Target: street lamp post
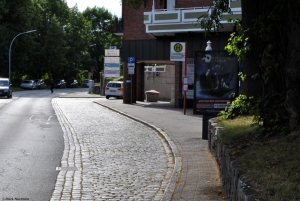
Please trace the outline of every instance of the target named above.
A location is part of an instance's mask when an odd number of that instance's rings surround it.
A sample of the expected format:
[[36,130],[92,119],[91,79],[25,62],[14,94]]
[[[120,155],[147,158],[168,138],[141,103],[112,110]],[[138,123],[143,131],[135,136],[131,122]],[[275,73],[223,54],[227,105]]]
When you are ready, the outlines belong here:
[[31,30],[29,31],[28,31],[20,33],[14,37],[12,41],[11,42],[9,50],[9,82],[11,82],[11,48],[14,40],[20,35],[29,33],[37,31],[38,30]]

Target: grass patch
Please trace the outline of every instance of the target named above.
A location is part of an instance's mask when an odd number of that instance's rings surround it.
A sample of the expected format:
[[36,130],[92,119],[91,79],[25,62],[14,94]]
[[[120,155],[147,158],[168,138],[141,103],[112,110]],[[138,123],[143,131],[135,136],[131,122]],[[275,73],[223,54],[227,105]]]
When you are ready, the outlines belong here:
[[224,120],[218,119],[218,125],[226,128],[222,134],[224,141],[232,151],[231,150],[231,155],[238,163],[242,171],[244,172],[250,186],[262,195],[261,201],[300,201],[300,156],[299,152],[300,148],[300,130],[290,133],[289,135],[269,138],[258,138],[254,137],[255,127],[251,126],[252,120],[252,116],[247,117],[242,117],[232,120]]
[[12,89],[13,93],[15,91],[23,91],[24,89],[19,88],[21,87],[13,87]]
[[234,119],[225,119],[217,118],[218,125],[226,129],[224,131],[222,134],[223,141],[225,144],[229,144],[243,136],[247,134],[255,132],[254,131],[255,127],[251,126],[252,122],[253,116],[241,116],[241,117]]
[[293,133],[287,136],[274,138],[259,142],[253,143],[251,147],[249,147],[242,151],[239,157],[241,161],[245,161],[244,166],[247,171],[247,173],[256,183],[258,188],[261,186],[263,190],[265,200],[279,201],[290,200],[288,201],[296,200],[300,200],[300,158],[299,154],[300,146],[300,138],[299,133],[297,134]]

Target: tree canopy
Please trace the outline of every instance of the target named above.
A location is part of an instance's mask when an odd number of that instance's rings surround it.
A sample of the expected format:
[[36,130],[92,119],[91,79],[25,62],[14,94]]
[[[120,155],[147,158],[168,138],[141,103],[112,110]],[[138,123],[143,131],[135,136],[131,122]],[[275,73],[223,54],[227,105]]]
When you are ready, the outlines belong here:
[[[2,62],[0,64],[0,77],[8,77],[9,50],[10,44],[13,38],[20,33],[26,32],[30,30],[38,30],[35,32],[19,35],[13,42],[11,49],[11,70],[13,83],[19,83],[23,77],[33,79],[37,78],[52,79],[61,79],[78,78],[78,75],[86,72],[83,78],[88,78],[88,73],[93,69],[96,80],[103,68],[104,49],[108,49],[111,44],[121,49],[122,41],[122,37],[113,34],[114,30],[112,24],[117,17],[112,15],[107,9],[95,7],[91,9],[87,8],[84,12],[80,13],[76,5],[72,8],[69,8],[65,0],[24,0],[20,1],[16,0],[0,0],[0,57]],[[96,23],[103,27],[95,26]]]

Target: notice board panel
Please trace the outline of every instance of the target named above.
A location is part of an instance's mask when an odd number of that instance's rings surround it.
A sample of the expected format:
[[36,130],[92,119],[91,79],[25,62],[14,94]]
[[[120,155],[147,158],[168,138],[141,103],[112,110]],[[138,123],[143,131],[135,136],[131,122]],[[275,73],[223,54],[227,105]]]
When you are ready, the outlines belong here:
[[238,91],[238,62],[236,56],[230,55],[224,51],[196,51],[195,56],[195,75],[194,84],[195,88],[194,93],[194,114],[212,115],[216,115],[227,106],[229,106],[235,95]]

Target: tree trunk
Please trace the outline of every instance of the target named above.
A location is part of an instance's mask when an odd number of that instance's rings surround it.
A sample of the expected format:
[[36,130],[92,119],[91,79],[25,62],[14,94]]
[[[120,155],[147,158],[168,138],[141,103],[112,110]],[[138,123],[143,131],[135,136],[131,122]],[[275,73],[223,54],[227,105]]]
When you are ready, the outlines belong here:
[[287,35],[288,40],[286,44],[287,55],[285,72],[286,74],[286,97],[284,105],[289,114],[289,129],[292,130],[299,126],[300,120],[299,116],[300,112],[300,87],[299,83],[300,77],[300,39],[299,35],[300,31],[300,11],[299,13],[300,7],[300,0],[287,0],[288,8],[289,12],[287,13],[288,17],[287,24]]
[[249,44],[251,44],[251,53],[250,57],[247,57],[243,62],[243,74],[246,74],[247,78],[241,85],[241,93],[249,96],[260,97],[263,91],[261,81],[257,75],[256,79],[252,79],[252,77],[259,73],[259,57],[262,51],[262,42],[257,36],[254,31],[254,19],[258,17],[260,13],[258,8],[262,0],[252,0],[250,1],[246,0],[242,0],[242,27],[249,30],[245,35],[246,38],[249,38]]

